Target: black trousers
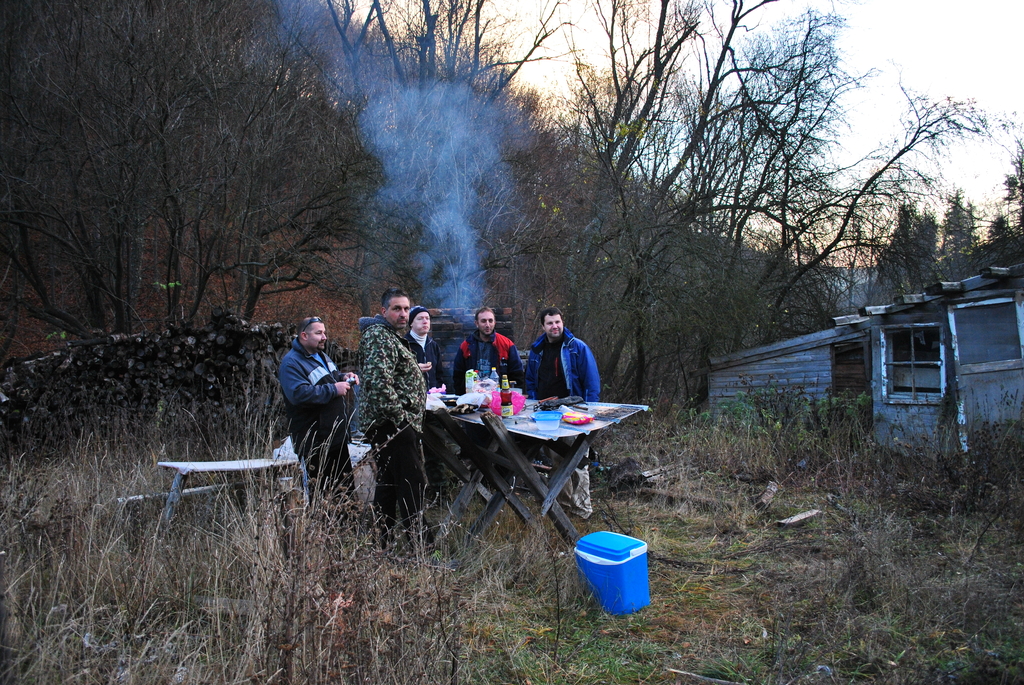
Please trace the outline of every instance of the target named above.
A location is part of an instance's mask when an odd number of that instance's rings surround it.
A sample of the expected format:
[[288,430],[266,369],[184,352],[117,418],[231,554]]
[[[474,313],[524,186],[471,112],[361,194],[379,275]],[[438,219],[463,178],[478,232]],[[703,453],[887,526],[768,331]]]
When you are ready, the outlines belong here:
[[[427,480],[427,491],[432,497],[443,494],[448,484],[447,466],[443,458],[430,448],[428,441],[422,440],[424,468]],[[434,439],[439,442],[445,442],[446,434],[439,420],[427,411],[423,418],[423,434],[425,435],[429,432]]]
[[366,435],[376,450],[377,480],[373,506],[384,531],[382,542],[386,544],[390,539],[397,524],[402,524],[411,542],[421,539],[428,544],[434,541],[423,512],[426,481],[422,460],[419,434],[408,423],[400,428],[389,422],[372,427]]
[[354,482],[348,444],[349,440],[349,429],[346,410],[347,404],[344,399],[339,397],[321,408],[318,419],[309,427],[304,435],[292,435],[297,454],[305,466],[310,482],[310,497],[317,497],[344,492],[350,495],[354,493]]
[[305,455],[299,455],[305,465],[310,482],[311,494],[315,497],[337,492],[352,493],[354,488],[353,474],[347,439],[312,444]]

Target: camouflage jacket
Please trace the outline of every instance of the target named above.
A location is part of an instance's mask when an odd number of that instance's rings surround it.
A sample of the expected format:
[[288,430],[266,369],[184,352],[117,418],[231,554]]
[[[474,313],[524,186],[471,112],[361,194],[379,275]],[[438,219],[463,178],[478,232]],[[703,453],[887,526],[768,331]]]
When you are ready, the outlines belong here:
[[377,422],[389,420],[399,427],[408,422],[416,431],[421,432],[426,398],[426,387],[423,374],[419,368],[415,354],[409,349],[409,344],[382,316],[364,317],[359,320],[360,333],[359,356],[361,371],[360,422],[362,430],[366,431]]

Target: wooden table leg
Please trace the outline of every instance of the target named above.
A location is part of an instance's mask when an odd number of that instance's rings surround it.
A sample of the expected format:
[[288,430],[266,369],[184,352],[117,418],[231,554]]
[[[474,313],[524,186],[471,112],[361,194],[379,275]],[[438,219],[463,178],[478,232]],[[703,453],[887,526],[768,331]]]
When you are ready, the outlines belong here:
[[[512,462],[516,472],[521,476],[530,488],[542,501],[546,500],[549,490],[531,464],[525,457],[515,444],[500,417],[486,412],[483,416],[483,421],[497,440],[503,453]],[[558,503],[554,501],[549,508],[547,514],[551,519],[559,533],[569,542],[575,542],[580,535]]]
[[494,493],[491,499],[483,511],[471,525],[467,535],[467,542],[468,542],[480,535],[495,519],[506,501],[506,497],[499,491]]
[[469,470],[448,447],[441,434],[444,426],[439,426],[430,419],[431,415],[427,413],[422,438],[425,447],[437,454],[451,471],[464,483],[469,481],[471,477]]
[[[445,410],[440,409],[433,412],[447,431],[456,441],[462,452],[483,474],[484,479],[489,485],[497,490],[492,496],[488,506],[497,508],[495,516],[505,501],[509,503],[524,522],[533,525],[536,519],[526,505],[513,491],[512,487],[508,483],[496,470],[494,464],[502,462],[509,463],[507,459],[502,458],[489,450],[480,447],[472,442]],[[495,499],[500,493],[501,497]]]
[[[441,536],[445,535],[450,527],[456,522],[462,518],[469,504],[481,483],[484,474],[478,470],[473,472],[468,481],[464,483],[458,494],[452,503],[447,514],[444,518],[439,527]],[[487,498],[488,504],[493,496],[493,494]]]
[[563,459],[562,463],[551,475],[548,482],[548,492],[543,501],[540,511],[541,515],[546,515],[549,510],[583,458],[587,454],[590,443],[590,435],[582,434],[572,443],[571,457]]

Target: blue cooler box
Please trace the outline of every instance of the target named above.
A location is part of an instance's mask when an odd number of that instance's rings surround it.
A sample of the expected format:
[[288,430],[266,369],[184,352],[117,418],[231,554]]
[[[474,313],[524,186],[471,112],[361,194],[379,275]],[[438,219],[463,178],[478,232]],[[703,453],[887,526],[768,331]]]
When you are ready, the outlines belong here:
[[613,614],[629,614],[650,604],[647,553],[647,544],[641,540],[612,532],[595,532],[580,538],[575,549],[577,564],[583,577],[604,609]]

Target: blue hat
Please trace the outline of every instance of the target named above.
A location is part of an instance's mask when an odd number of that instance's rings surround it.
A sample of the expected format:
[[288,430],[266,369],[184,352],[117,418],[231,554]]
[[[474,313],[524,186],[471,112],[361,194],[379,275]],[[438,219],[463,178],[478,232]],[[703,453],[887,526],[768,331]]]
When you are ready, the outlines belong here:
[[429,316],[429,311],[425,306],[418,305],[411,308],[409,314],[409,319],[410,324],[420,313],[427,312]]

